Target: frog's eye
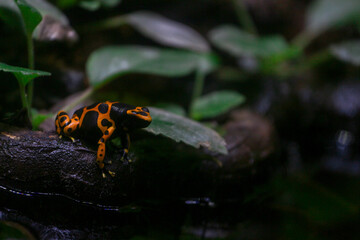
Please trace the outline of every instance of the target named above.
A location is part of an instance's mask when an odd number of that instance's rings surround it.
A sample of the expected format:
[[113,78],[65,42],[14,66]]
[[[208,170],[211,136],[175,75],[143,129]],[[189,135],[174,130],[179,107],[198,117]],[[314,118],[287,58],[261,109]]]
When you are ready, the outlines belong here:
[[142,111],[149,113],[149,109],[145,107],[142,107]]
[[127,110],[127,115],[134,116],[139,119],[146,120],[144,121],[150,122],[152,121],[151,117],[148,111],[143,111],[143,108],[138,107],[138,108],[130,110]]

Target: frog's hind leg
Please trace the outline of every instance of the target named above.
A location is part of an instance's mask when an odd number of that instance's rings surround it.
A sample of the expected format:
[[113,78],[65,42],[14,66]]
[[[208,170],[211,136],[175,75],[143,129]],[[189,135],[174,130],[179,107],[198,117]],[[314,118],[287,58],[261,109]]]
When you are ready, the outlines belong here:
[[[105,157],[106,147],[106,142],[111,136],[115,130],[115,127],[111,126],[111,127],[104,131],[103,135],[100,139],[98,143],[99,144],[97,154],[97,163],[99,166],[99,168],[103,170],[104,166],[104,164],[103,162]],[[108,171],[110,175],[114,176],[116,174],[112,173],[114,172]],[[105,177],[105,175],[103,172],[103,177]]]
[[76,129],[77,131],[79,124],[79,118],[75,113],[71,119],[70,119],[67,113],[63,111],[60,111],[57,115],[55,122],[56,130],[60,137],[65,136],[69,137],[73,142],[75,141],[73,137],[71,136]]
[[64,132],[64,127],[66,127],[69,123],[70,125],[70,119],[67,113],[63,111],[59,111],[57,115],[55,121],[56,130],[57,134],[61,137],[66,134]]

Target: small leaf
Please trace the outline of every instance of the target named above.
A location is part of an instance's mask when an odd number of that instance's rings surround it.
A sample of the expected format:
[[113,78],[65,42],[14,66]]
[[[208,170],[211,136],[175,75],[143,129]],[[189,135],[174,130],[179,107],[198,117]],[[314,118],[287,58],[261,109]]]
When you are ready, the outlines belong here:
[[103,6],[109,8],[115,7],[117,5],[122,1],[120,0],[82,0],[84,1],[80,1],[79,6],[87,10],[92,11],[98,10],[101,6]]
[[[66,40],[72,42],[77,40],[77,34],[69,24],[69,21],[65,15],[57,8],[45,0],[16,0],[20,3],[18,8],[14,1],[15,0],[0,0],[0,18],[4,19],[6,23],[17,28],[24,26],[28,26],[30,28],[24,27],[26,33],[29,37],[30,31],[35,39],[43,41],[56,40]],[[39,12],[43,18],[40,24],[36,21],[32,26],[27,20],[26,24],[24,17],[29,15],[32,21],[33,20],[39,19]],[[18,9],[24,9],[21,11]]]
[[36,110],[32,109],[32,122],[31,120],[33,127],[34,130],[38,130],[40,125],[46,120],[46,119],[54,117],[53,116],[53,114],[42,114],[37,112]]
[[225,90],[223,91],[217,91],[201,97],[195,101],[192,111],[192,118],[199,119],[215,117],[224,113],[225,113],[232,108],[237,106],[241,104],[245,101],[245,97],[242,95],[234,91]]
[[332,54],[339,59],[352,64],[356,66],[360,66],[360,40],[351,40],[353,41],[349,41],[343,42],[339,44],[333,45],[330,49]]
[[42,18],[41,14],[33,7],[30,5],[24,0],[15,0],[15,2],[19,8],[23,19],[24,24],[25,32],[27,36],[32,36],[32,34],[37,25],[41,22]]
[[52,17],[52,18],[57,20],[59,22],[64,25],[68,25],[69,24],[69,20],[68,19],[64,13],[56,7],[48,2],[49,1],[41,0],[26,0],[28,3],[30,5],[37,9],[41,14],[43,17],[47,15]]
[[212,151],[217,152],[223,154],[227,154],[226,144],[224,140],[218,133],[211,129],[206,127],[201,124],[197,122],[184,117],[155,108],[151,106],[150,111],[153,120],[149,127],[145,128],[145,130],[156,135],[160,134],[167,137],[172,139],[177,142],[183,142],[187,144],[196,148],[204,147]]
[[0,71],[9,72],[13,73],[23,86],[25,86],[32,80],[37,77],[44,76],[50,76],[51,74],[47,72],[40,71],[24,68],[13,66],[8,65],[0,62]]
[[33,34],[34,38],[41,41],[63,41],[74,42],[78,40],[78,36],[75,30],[71,26],[68,19],[65,14],[58,9],[58,8],[51,4],[47,1],[43,0],[27,0],[28,3],[39,11],[43,17],[42,21],[35,30]]
[[198,69],[202,70],[206,72],[211,71],[217,64],[212,56],[194,53],[186,51],[177,50],[161,49],[138,46],[110,46],[99,49],[92,53],[87,62],[86,69],[92,86],[98,87],[108,81],[123,74],[130,73],[141,73],[152,74],[170,77],[177,77],[184,76]]
[[261,70],[263,73],[267,73],[271,74],[272,71],[276,71],[277,67],[280,63],[294,59],[299,58],[303,52],[301,48],[295,45],[292,45],[283,51],[275,54],[269,57],[268,57],[261,62]]
[[89,11],[94,11],[98,10],[101,6],[101,3],[99,1],[93,0],[84,1],[86,0],[79,2],[79,6]]
[[233,26],[228,25],[224,25],[217,28],[213,30],[209,33],[209,37],[214,45],[236,57],[251,56],[264,57],[268,57],[283,51],[288,48],[287,43],[282,36],[273,36],[263,37],[259,38],[253,35],[243,31]]
[[143,11],[139,11],[128,15],[125,20],[140,32],[146,36],[164,45],[173,47],[182,48],[195,51],[203,52],[207,52],[210,50],[209,46],[207,42],[201,35],[191,28],[183,24],[174,21],[152,12]]
[[313,2],[308,11],[306,21],[306,32],[312,34],[317,35],[326,30],[339,24],[345,24],[351,22],[355,22],[360,20],[359,16],[360,14],[360,0],[318,0]]

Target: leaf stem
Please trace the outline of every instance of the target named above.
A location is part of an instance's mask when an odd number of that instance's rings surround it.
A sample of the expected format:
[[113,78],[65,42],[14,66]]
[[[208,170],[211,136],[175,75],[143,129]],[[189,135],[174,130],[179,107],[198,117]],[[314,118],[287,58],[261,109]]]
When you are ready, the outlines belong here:
[[292,40],[292,44],[293,44],[301,48],[302,50],[306,48],[316,36],[314,35],[316,34],[311,34],[307,32],[304,31],[299,34]]
[[26,94],[25,87],[22,83],[20,79],[17,79],[19,84],[20,94],[22,103],[22,107],[26,109],[27,113],[27,114],[30,120],[31,114],[30,109],[28,101]]
[[[28,68],[30,69],[34,69],[34,46],[32,38],[32,35],[28,35],[27,37],[28,63]],[[33,80],[29,82],[27,90],[28,93],[27,98],[29,114],[30,122],[31,120],[31,108],[33,95],[33,91],[34,85]]]
[[91,30],[91,31],[95,31],[114,28],[127,24],[126,17],[127,16],[121,15],[119,16],[118,16],[106,19],[102,21],[100,21],[93,23],[88,24],[82,28],[80,30],[85,32]]
[[277,76],[285,78],[287,78],[291,76],[298,75],[315,68],[329,60],[334,57],[330,54],[328,48],[321,50],[306,58],[300,59],[301,63],[300,61],[296,66],[293,66],[287,69],[281,68],[280,67],[277,71]]
[[254,23],[251,16],[250,15],[243,2],[243,0],[232,0],[234,5],[236,14],[240,23],[244,28],[246,31],[251,33],[255,35],[258,35],[258,32]]
[[205,74],[203,71],[199,70],[196,71],[194,86],[193,89],[192,97],[190,105],[190,117],[193,113],[193,110],[195,102],[201,95],[203,90],[204,82],[205,78]]

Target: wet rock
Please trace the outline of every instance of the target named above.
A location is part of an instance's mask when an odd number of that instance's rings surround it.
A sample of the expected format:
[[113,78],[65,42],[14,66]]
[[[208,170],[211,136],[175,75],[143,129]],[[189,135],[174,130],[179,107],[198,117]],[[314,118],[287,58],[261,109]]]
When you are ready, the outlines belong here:
[[239,170],[253,165],[257,161],[265,158],[271,154],[274,151],[275,141],[274,129],[269,120],[249,110],[238,110],[231,113],[230,119],[225,126],[226,131],[225,140],[227,143],[229,154],[220,158],[220,160],[226,170],[233,171]]
[[37,132],[11,128],[8,126],[1,124],[0,145],[0,185],[6,188],[8,187],[13,190],[36,195],[47,193],[57,195],[63,195],[74,199],[121,205],[126,201],[126,195],[130,185],[131,180],[130,169],[129,165],[120,161],[115,161],[115,159],[120,159],[120,152],[115,152],[109,151],[106,161],[110,159],[114,160],[112,165],[107,165],[109,169],[117,174],[114,178],[110,176],[103,178],[100,170],[97,166],[95,161],[96,157],[96,151],[84,145],[79,141],[73,142],[69,140],[60,140],[58,136],[54,133]]

